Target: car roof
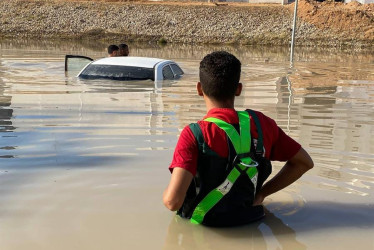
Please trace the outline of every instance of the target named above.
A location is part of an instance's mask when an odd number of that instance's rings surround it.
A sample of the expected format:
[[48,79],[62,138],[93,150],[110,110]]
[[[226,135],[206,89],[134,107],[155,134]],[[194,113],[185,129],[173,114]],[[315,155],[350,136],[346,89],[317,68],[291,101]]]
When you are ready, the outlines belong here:
[[97,61],[92,62],[92,64],[103,65],[108,65],[129,66],[138,67],[149,68],[153,68],[157,63],[169,61],[170,60],[158,59],[160,58],[140,57],[131,57],[121,56],[119,57],[108,57],[96,60]]

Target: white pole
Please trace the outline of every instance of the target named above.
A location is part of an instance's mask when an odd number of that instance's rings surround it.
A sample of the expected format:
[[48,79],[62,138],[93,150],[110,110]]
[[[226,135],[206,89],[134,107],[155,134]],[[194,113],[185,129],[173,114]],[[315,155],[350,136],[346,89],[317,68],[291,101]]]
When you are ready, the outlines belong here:
[[291,66],[293,62],[294,48],[295,38],[296,24],[297,14],[298,0],[295,0],[294,16],[293,23],[292,33],[291,48],[291,53],[290,58]]

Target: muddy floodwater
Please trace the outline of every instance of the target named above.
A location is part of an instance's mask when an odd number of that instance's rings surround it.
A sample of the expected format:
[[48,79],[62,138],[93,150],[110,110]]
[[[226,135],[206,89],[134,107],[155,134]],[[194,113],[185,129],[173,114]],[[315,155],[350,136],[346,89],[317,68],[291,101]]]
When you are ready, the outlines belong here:
[[[9,250],[75,249],[84,250],[123,249],[284,249],[374,249],[374,53],[342,52],[296,48],[294,65],[289,64],[289,50],[285,48],[261,48],[230,46],[169,45],[165,46],[130,44],[130,55],[172,59],[179,63],[186,74],[178,81],[166,81],[155,87],[153,81],[133,82],[102,80],[80,80],[75,77],[76,72],[64,72],[64,56],[68,54],[83,55],[95,58],[106,57],[105,45],[73,42],[31,41],[0,41],[0,249]],[[267,216],[263,220],[243,227],[214,229],[191,224],[164,208],[161,198],[170,176],[168,168],[179,133],[184,126],[203,117],[205,113],[204,101],[195,92],[199,62],[205,54],[222,49],[236,55],[242,62],[243,93],[236,101],[236,109],[252,108],[263,112],[275,120],[284,131],[303,145],[315,161],[315,167],[294,184],[266,199]],[[273,162],[273,176],[282,167],[282,163]]]

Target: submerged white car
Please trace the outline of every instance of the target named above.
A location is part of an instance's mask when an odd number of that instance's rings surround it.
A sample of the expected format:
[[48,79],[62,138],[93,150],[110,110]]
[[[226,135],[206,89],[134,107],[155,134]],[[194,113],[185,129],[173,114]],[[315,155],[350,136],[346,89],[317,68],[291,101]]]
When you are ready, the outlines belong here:
[[77,77],[84,79],[107,79],[127,81],[134,80],[150,80],[154,81],[179,79],[184,73],[178,64],[174,61],[156,58],[142,57],[109,57],[96,60],[95,61],[89,57],[73,55],[65,55],[65,71],[69,71],[70,69],[85,65],[82,70],[78,73]]

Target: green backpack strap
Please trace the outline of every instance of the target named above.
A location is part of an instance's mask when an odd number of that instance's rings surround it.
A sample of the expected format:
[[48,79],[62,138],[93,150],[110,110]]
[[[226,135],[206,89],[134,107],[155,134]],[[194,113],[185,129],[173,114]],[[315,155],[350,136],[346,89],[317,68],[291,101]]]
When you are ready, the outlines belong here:
[[200,151],[204,152],[205,142],[201,129],[198,123],[192,123],[188,125],[194,135],[195,138],[198,144],[199,150]]
[[[244,158],[240,158],[238,163],[234,165],[234,166],[222,184],[208,193],[199,203],[194,210],[190,221],[195,224],[202,223],[206,214],[229,192],[236,181],[241,174],[246,174],[256,187],[258,173],[257,169],[258,163],[246,155]],[[237,155],[245,155],[250,152],[251,139],[250,132],[250,122],[248,113],[244,111],[238,112],[240,131],[240,136],[232,125],[226,122],[216,118],[207,118],[205,121],[213,122],[220,128],[226,132],[235,149]]]
[[199,124],[197,123],[192,123],[188,125],[193,134],[198,144],[198,151],[208,155],[212,155],[217,156],[218,154],[212,150],[210,148],[205,141],[204,138],[202,131]]
[[256,149],[256,154],[260,155],[262,156],[264,152],[263,147],[263,135],[262,131],[261,124],[257,115],[254,110],[248,109],[247,110],[251,116],[254,120],[258,134],[258,137]]
[[205,119],[205,121],[211,122],[216,124],[220,129],[224,130],[227,135],[232,143],[236,152],[237,155],[242,154],[249,153],[250,151],[251,140],[250,131],[250,125],[249,116],[247,112],[240,111],[242,112],[237,112],[239,120],[240,134],[238,133],[234,127],[230,124],[224,121],[217,118],[211,117]]

